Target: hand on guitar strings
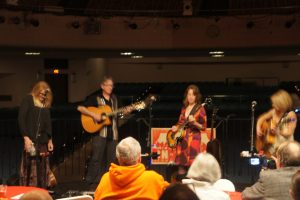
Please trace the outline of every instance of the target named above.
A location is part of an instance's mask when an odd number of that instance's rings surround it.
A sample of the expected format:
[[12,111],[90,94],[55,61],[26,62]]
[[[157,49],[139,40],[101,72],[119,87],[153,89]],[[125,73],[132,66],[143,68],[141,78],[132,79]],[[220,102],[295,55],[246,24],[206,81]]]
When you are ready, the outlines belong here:
[[178,127],[174,125],[174,127],[173,125],[171,129],[172,131],[173,132],[177,132],[178,131]]
[[107,117],[105,114],[97,114],[95,112],[92,116],[93,119],[95,123],[98,123],[105,120]]

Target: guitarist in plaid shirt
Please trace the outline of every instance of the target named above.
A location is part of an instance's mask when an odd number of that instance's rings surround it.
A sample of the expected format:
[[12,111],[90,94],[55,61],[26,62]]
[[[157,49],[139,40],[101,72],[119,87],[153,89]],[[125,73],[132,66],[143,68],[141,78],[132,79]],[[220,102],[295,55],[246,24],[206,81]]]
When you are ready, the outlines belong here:
[[[117,116],[113,116],[110,120],[111,120],[111,124],[104,127],[93,137],[92,144],[92,155],[89,161],[88,166],[86,178],[86,182],[89,184],[94,185],[98,184],[103,173],[107,171],[107,167],[114,161],[116,156],[115,153],[116,147],[118,140],[117,120]],[[113,90],[114,84],[112,77],[104,77],[100,85],[101,91],[95,94],[88,97],[82,105],[78,106],[77,110],[83,114],[88,116],[92,118],[96,122],[100,122],[105,119],[105,116],[102,116],[99,114],[94,113],[88,110],[87,107],[97,107],[105,105],[108,105],[113,111],[118,109],[118,102],[117,97],[113,94]],[[124,115],[132,111],[130,110],[125,110]],[[104,159],[106,156],[106,160]]]

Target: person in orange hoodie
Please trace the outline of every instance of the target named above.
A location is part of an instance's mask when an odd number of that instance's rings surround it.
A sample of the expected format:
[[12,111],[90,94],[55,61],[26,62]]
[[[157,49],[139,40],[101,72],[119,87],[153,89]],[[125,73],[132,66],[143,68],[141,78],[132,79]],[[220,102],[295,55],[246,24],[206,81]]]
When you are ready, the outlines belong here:
[[166,182],[162,176],[155,172],[150,170],[146,170],[144,165],[141,162],[141,147],[138,141],[131,137],[127,137],[118,144],[116,148],[116,155],[119,165],[113,163],[112,162],[108,172],[104,174],[94,194],[95,200],[107,200],[111,199],[116,200],[120,199],[125,200],[136,200],[140,199],[147,200],[157,200],[160,196],[164,190],[170,183]]

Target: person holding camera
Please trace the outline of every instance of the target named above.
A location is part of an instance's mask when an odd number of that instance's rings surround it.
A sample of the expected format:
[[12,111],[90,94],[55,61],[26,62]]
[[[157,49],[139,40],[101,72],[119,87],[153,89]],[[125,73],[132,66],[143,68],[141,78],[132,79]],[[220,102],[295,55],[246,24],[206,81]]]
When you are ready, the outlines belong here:
[[262,199],[285,200],[290,200],[289,190],[291,183],[291,179],[294,174],[300,169],[300,144],[295,141],[288,141],[281,144],[278,149],[276,153],[276,158],[274,157],[276,164],[277,169],[269,170],[262,170],[259,177],[258,181],[253,185],[251,187],[247,187],[242,193],[242,199],[246,200],[257,199]]

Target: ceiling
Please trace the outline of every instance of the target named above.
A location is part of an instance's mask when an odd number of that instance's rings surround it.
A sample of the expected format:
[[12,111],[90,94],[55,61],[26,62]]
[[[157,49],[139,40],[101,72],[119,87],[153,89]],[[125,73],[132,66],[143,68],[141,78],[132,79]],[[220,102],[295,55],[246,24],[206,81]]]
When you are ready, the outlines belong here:
[[[0,9],[35,12],[40,13],[53,13],[59,15],[98,16],[144,16],[167,17],[200,17],[224,15],[273,14],[288,14],[299,18],[300,8],[300,0],[266,0],[262,1],[258,0],[45,0],[41,1],[37,0],[0,0]],[[130,56],[124,56],[120,55],[121,52],[128,51],[132,52],[138,56],[143,56],[144,60],[148,58],[157,58],[150,62],[159,62],[164,59],[168,62],[185,63],[196,63],[200,62],[204,63],[225,62],[259,62],[279,62],[300,61],[300,46],[274,47],[255,48],[217,49],[224,52],[225,57],[219,58],[212,58],[209,52],[216,49],[172,49],[161,50],[157,49],[149,50],[136,50],[132,49],[118,50],[101,49],[97,50],[79,49],[39,49],[40,54],[37,58],[57,57],[78,58],[98,57],[118,59],[123,58],[130,58]],[[0,57],[24,57],[24,53],[30,51],[37,51],[32,49],[0,47]],[[173,58],[168,60],[164,58]]]
[[259,14],[284,14],[299,13],[300,9],[300,1],[296,0],[265,0],[261,1],[257,0],[45,0],[41,1],[37,0],[0,0],[0,8],[14,10],[24,10],[36,12],[57,12],[57,14],[68,15],[95,16],[148,16],[171,17],[175,17],[190,16],[194,17],[203,16],[228,15]]
[[[290,46],[286,47],[278,46],[279,47],[259,48],[241,48],[219,49],[171,49],[167,50],[155,49],[136,50],[132,49],[128,50],[115,50],[103,49],[99,50],[81,49],[32,49],[16,48],[0,47],[0,57],[5,58],[31,58],[29,59],[38,58],[36,59],[45,58],[60,58],[79,59],[83,59],[99,57],[108,59],[112,59],[117,62],[135,62],[153,64],[153,63],[160,64],[184,64],[188,63],[193,64],[200,63],[204,64],[213,63],[257,63],[255,62],[264,63],[277,63],[300,62],[300,46]],[[212,57],[211,52],[217,52],[223,52],[224,57]],[[39,55],[26,56],[24,52],[39,52]],[[132,59],[132,56],[142,56],[142,59]],[[125,52],[131,52],[133,55],[121,55]]]

